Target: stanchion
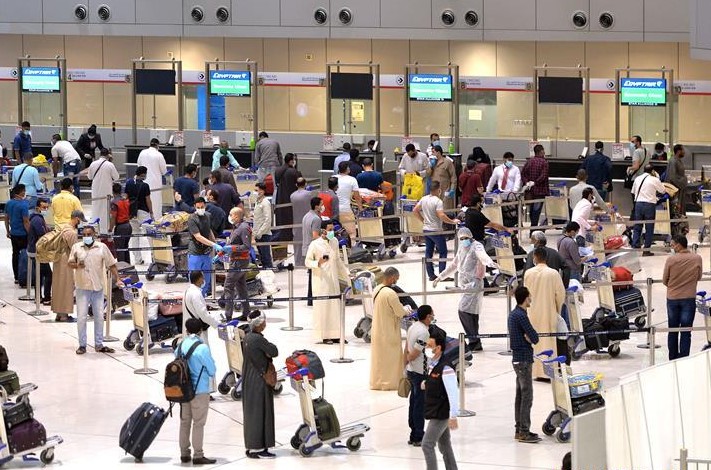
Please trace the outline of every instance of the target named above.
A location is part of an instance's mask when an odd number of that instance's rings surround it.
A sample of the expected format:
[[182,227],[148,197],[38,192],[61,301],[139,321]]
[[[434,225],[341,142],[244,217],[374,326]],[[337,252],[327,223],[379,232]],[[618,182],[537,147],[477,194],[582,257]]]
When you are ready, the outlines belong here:
[[656,326],[650,326],[649,331],[649,344],[650,366],[655,365],[655,349],[659,347],[656,343]]
[[149,348],[151,339],[148,316],[148,296],[144,291],[141,295],[141,299],[143,323],[143,333],[142,337],[143,343],[143,368],[134,370],[134,374],[144,375],[155,374],[159,371],[149,368],[148,365]]
[[[637,348],[644,349],[653,349],[662,347],[655,344],[654,331],[652,317],[653,308],[652,307],[652,293],[653,279],[648,277],[646,281],[647,283],[647,323],[650,327],[647,334],[647,343],[637,345]],[[653,352],[652,351],[651,356],[653,358]],[[652,358],[652,365],[654,362]]]
[[427,295],[426,293],[427,283],[426,260],[424,256],[421,261],[422,263],[421,269],[422,275],[422,304],[427,304]]
[[294,303],[293,299],[294,295],[294,264],[290,263],[287,267],[288,273],[288,291],[289,299],[288,303],[289,307],[289,325],[286,327],[282,327],[281,330],[286,331],[299,331],[304,329],[301,327],[294,326]]
[[477,414],[473,411],[467,410],[465,404],[465,371],[466,367],[465,358],[465,350],[466,346],[465,341],[465,333],[459,333],[459,356],[458,360],[459,388],[459,408],[458,417],[471,417]]
[[214,268],[214,264],[212,261],[216,255],[216,253],[214,249],[211,252],[210,256],[211,262],[210,261],[211,270],[210,274],[211,278],[211,297],[212,299],[216,299],[216,271]]
[[[511,311],[512,309],[511,284],[507,282],[506,290],[507,302],[507,316]],[[509,335],[507,335],[507,351],[501,351],[497,354],[504,356],[512,356],[512,352],[510,343],[510,332],[508,332],[508,326],[507,327],[507,331]],[[508,321],[507,324],[508,325]]]
[[28,274],[31,265],[35,265],[34,269],[35,275],[35,311],[28,314],[34,316],[39,316],[48,315],[48,312],[41,310],[41,298],[40,275],[40,270],[37,265],[35,253],[28,253]]
[[27,253],[27,262],[26,285],[26,294],[18,298],[18,300],[25,301],[35,301],[35,296],[31,296],[31,280],[32,266],[29,260],[29,253]]
[[345,353],[345,316],[346,296],[346,292],[341,293],[340,322],[339,345],[339,358],[335,358],[330,360],[330,362],[337,363],[350,363],[354,362],[353,359],[347,358],[344,357]]
[[105,342],[116,342],[120,340],[115,337],[111,336],[111,323],[113,311],[112,305],[113,287],[113,278],[110,271],[107,271],[107,294],[105,316],[105,321],[106,327],[105,334],[103,340]]
[[[459,238],[457,234],[457,230],[455,226],[454,243],[454,252],[456,257],[456,253],[457,255],[459,244]],[[455,272],[454,277],[454,287],[457,288],[459,287],[459,271],[458,268]]]

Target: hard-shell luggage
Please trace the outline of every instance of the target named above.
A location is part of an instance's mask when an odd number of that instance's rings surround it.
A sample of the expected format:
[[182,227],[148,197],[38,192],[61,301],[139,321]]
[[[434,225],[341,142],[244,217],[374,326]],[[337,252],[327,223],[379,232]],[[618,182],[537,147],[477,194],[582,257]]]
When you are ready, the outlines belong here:
[[309,371],[308,376],[309,379],[321,379],[325,377],[325,373],[322,362],[315,352],[308,350],[298,350],[293,352],[291,356],[286,359],[287,372],[294,375],[292,377],[297,381],[302,379],[302,375],[297,373],[296,372],[303,368],[308,368]]
[[119,437],[119,446],[138,461],[142,460],[144,454],[154,440],[160,430],[168,415],[166,411],[159,407],[145,401],[138,409],[136,409],[124,424],[121,429]]
[[178,335],[179,330],[173,317],[168,317],[168,318],[159,316],[157,319],[149,322],[149,326],[151,341],[155,343],[167,340]]
[[598,392],[578,398],[572,398],[571,402],[573,414],[577,415],[603,407],[605,403],[604,399]]
[[631,317],[646,312],[645,301],[639,288],[631,287],[626,289],[615,291],[614,294],[615,308],[618,315],[622,315],[626,317]]
[[361,245],[355,245],[351,250],[348,259],[349,264],[352,263],[373,263],[373,254]]
[[33,410],[29,400],[24,399],[16,403],[9,402],[4,405],[2,409],[5,425],[8,430],[20,424],[33,418]]
[[8,445],[12,454],[14,454],[38,447],[42,446],[46,443],[47,439],[46,431],[43,425],[35,419],[31,419],[7,430]]
[[20,390],[20,385],[19,378],[16,372],[8,370],[4,372],[0,372],[0,384],[5,390],[8,395],[11,395],[15,393]]
[[330,403],[320,396],[319,398],[313,400],[313,405],[318,437],[322,441],[333,439],[339,436],[340,432],[340,424],[334,408]]
[[162,294],[158,308],[159,310],[159,314],[166,317],[170,317],[183,314],[183,292],[169,292]]
[[[372,325],[372,320],[370,317],[364,316],[358,322],[354,330],[354,335],[358,338],[362,338],[369,337],[370,332]],[[370,342],[367,339],[366,342]]]

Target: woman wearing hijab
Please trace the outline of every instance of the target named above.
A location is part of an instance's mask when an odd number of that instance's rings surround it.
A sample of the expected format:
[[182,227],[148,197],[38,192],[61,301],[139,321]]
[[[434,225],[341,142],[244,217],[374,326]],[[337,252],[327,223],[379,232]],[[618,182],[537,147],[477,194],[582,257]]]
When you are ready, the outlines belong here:
[[76,149],[82,158],[84,168],[88,168],[94,159],[96,154],[95,153],[97,149],[102,150],[105,148],[102,143],[101,136],[97,131],[96,125],[92,124],[87,130],[87,132],[81,135],[76,144]]
[[479,242],[474,240],[471,232],[466,226],[458,229],[459,247],[453,262],[433,281],[433,286],[437,285],[439,281],[450,276],[458,271],[461,288],[467,291],[462,296],[458,307],[460,320],[468,338],[468,350],[473,351],[482,351],[481,339],[473,337],[479,335],[479,314],[483,298],[484,278],[487,267],[496,268],[496,264],[486,253],[484,246]]
[[256,309],[249,314],[250,332],[245,335],[243,342],[243,353],[244,357],[243,366],[242,398],[244,421],[244,438],[247,457],[255,459],[266,458],[274,458],[275,454],[269,452],[268,449],[275,446],[275,428],[274,415],[273,388],[267,384],[263,376],[269,365],[278,354],[277,346],[268,341],[262,334],[266,326],[266,316]]
[[468,158],[468,160],[474,160],[476,164],[474,169],[475,173],[479,175],[482,181],[483,187],[486,188],[493,173],[493,170],[490,158],[481,147],[474,147],[472,154]]

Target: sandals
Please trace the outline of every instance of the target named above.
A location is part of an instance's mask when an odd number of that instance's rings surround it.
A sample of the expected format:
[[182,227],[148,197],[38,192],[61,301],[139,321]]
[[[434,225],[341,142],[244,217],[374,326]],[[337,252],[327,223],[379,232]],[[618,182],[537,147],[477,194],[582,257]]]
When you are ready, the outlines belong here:
[[81,346],[76,350],[76,354],[78,355],[82,355],[86,353],[86,348],[82,346]]
[[103,346],[101,347],[96,349],[96,352],[103,353],[114,353],[115,351],[114,349],[107,346]]

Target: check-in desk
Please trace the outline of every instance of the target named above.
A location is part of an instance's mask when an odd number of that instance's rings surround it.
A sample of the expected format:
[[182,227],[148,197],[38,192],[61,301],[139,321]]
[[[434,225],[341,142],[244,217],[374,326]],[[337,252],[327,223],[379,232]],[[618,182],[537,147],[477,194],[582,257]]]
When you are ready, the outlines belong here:
[[[185,146],[160,146],[159,151],[163,154],[167,164],[175,167],[176,171],[176,177],[182,175],[186,165]],[[126,164],[136,164],[141,151],[148,147],[144,145],[126,145]],[[128,171],[128,177],[133,176],[132,172]]]

